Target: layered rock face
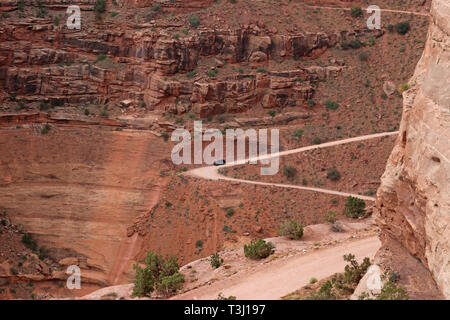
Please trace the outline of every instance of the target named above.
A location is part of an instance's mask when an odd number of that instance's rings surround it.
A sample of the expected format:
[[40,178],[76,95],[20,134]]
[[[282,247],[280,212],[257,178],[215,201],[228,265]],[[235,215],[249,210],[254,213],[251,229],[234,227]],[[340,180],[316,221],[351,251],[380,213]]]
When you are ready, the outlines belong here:
[[399,137],[390,157],[377,194],[377,207],[379,211],[379,224],[382,230],[381,237],[386,249],[390,243],[398,242],[412,255],[420,260],[431,273],[444,296],[450,299],[450,128],[450,3],[446,0],[435,0],[431,7],[432,23],[429,31],[427,45],[410,84],[412,88],[404,93],[404,108]]
[[[192,111],[201,117],[227,112],[234,113],[242,112],[258,105],[267,108],[302,105],[313,97],[317,83],[321,80],[338,76],[343,67],[339,65],[305,67],[281,72],[265,72],[264,67],[258,74],[243,72],[237,75],[227,75],[210,78],[195,74],[195,70],[210,57],[216,57],[215,67],[220,68],[226,63],[242,63],[261,67],[271,60],[279,61],[307,56],[355,39],[365,40],[382,36],[382,30],[360,30],[324,33],[300,33],[284,35],[277,35],[256,26],[248,26],[231,30],[216,30],[201,28],[183,37],[176,38],[154,22],[137,26],[132,25],[114,28],[106,25],[94,25],[89,29],[73,32],[60,25],[56,26],[51,19],[30,19],[7,25],[0,25],[0,89],[31,102],[45,100],[55,105],[89,103],[100,104],[129,100],[136,106],[144,105],[151,110],[156,109],[178,114]],[[7,95],[0,95],[0,101],[8,99]],[[192,77],[185,74],[191,71]]]
[[39,134],[40,124],[34,123],[30,124],[20,123],[16,130],[10,126],[0,127],[0,144],[2,152],[0,187],[0,208],[8,212],[15,223],[23,225],[39,243],[49,249],[51,254],[65,270],[66,265],[75,264],[82,268],[82,282],[100,285],[114,284],[123,279],[123,272],[129,271],[139,244],[137,237],[128,237],[126,229],[136,217],[145,212],[156,203],[162,183],[158,172],[166,166],[163,160],[170,152],[169,146],[149,131],[118,131],[106,126],[99,127],[94,125],[53,125],[49,133],[45,135]]

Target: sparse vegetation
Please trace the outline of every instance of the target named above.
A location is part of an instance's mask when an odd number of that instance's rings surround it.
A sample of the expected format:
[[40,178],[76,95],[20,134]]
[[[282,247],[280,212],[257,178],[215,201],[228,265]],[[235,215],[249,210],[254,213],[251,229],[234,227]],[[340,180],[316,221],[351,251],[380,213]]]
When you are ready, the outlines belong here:
[[365,211],[365,201],[361,199],[355,197],[349,196],[345,204],[345,213],[347,217],[352,218],[358,218],[364,216],[366,212]]
[[344,255],[344,261],[348,262],[344,270],[343,274],[335,274],[332,279],[323,283],[319,290],[310,294],[306,299],[309,300],[332,300],[345,298],[352,294],[358,283],[367,271],[371,264],[370,259],[366,257],[360,265],[353,254]]
[[282,236],[286,236],[291,239],[295,240],[299,240],[303,235],[303,225],[294,220],[289,220],[291,221],[286,221],[280,224],[278,233]]
[[335,168],[332,168],[328,170],[327,174],[327,178],[332,181],[336,181],[340,180],[341,176],[340,172]]
[[283,166],[283,173],[288,179],[292,179],[297,176],[297,169],[295,167],[291,166]]
[[332,110],[337,110],[339,106],[337,102],[328,99],[328,100],[325,101],[325,105],[327,109]]
[[191,16],[190,16],[188,20],[189,20],[189,23],[192,28],[197,28],[200,24],[200,20],[198,16],[194,15],[193,15]]
[[328,211],[328,212],[325,217],[325,220],[330,223],[333,224],[336,222],[336,212],[332,210]]
[[51,129],[51,127],[48,123],[46,124],[45,124],[43,128],[41,130],[41,134],[43,135],[48,134]]
[[361,7],[357,6],[358,7],[352,7],[351,10],[351,16],[354,18],[361,17],[363,15],[363,11]]
[[184,276],[179,270],[178,260],[176,256],[170,256],[165,260],[162,255],[151,252],[148,252],[145,261],[145,267],[142,267],[137,264],[133,265],[136,272],[134,282],[134,286],[132,295],[139,297],[150,296],[152,292],[156,291],[165,297],[168,297],[174,294],[181,289],[183,284],[185,281]]
[[212,267],[217,269],[218,268],[223,264],[224,260],[224,259],[220,257],[219,253],[215,253],[210,256],[210,263]]
[[404,22],[397,23],[395,26],[395,30],[396,30],[398,34],[403,35],[407,33],[410,29],[410,23],[408,21],[404,21]]
[[270,242],[265,242],[267,241],[261,239],[244,246],[244,253],[247,258],[254,259],[263,259],[267,257],[273,253],[274,251],[275,246]]
[[96,1],[94,5],[94,10],[97,21],[101,19],[102,12],[103,14],[106,10],[106,1],[104,0],[96,0]]

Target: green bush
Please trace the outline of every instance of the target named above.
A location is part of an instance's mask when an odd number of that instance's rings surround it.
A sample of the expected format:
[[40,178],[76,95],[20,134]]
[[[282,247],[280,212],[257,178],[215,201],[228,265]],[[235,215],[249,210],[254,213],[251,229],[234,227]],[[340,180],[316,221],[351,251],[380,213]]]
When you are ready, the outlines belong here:
[[261,73],[267,73],[267,70],[266,69],[262,67],[258,67],[256,71],[256,72]]
[[377,300],[409,300],[409,296],[405,288],[397,286],[398,285],[394,282],[390,280],[389,280],[384,283],[380,294],[377,298]]
[[297,223],[297,221],[293,220],[289,220],[291,221],[286,221],[280,224],[279,227],[279,235],[288,237],[291,239],[295,240],[299,240],[303,235],[303,228],[302,224]]
[[154,3],[151,9],[153,9],[151,10],[156,12],[159,11],[161,9],[160,5],[155,3],[155,5]]
[[348,42],[344,41],[345,42],[342,42],[341,46],[343,50],[346,50],[350,48],[354,49],[358,49],[364,46],[365,44],[358,39],[355,39]]
[[337,110],[339,106],[337,102],[336,102],[332,100],[328,99],[325,101],[325,105],[327,109],[332,110]]
[[275,110],[269,110],[268,112],[268,116],[269,115],[272,117],[274,117],[276,113]]
[[407,33],[410,29],[410,23],[407,21],[403,22],[401,22],[396,24],[395,27],[395,31],[396,29],[397,33],[403,35]]
[[338,181],[341,177],[341,175],[339,171],[335,168],[332,168],[328,170],[327,174],[327,178],[332,181]]
[[95,4],[94,5],[94,10],[96,17],[96,19],[100,19],[101,18],[101,14],[105,12],[106,10],[106,1],[104,0],[96,0]]
[[186,76],[189,80],[190,79],[194,78],[197,74],[197,71],[195,70],[193,70],[189,72],[186,74]]
[[358,218],[364,216],[366,212],[365,211],[365,204],[364,200],[355,197],[349,196],[345,204],[345,213],[347,217],[352,218]]
[[192,28],[197,28],[200,24],[200,20],[198,16],[194,15],[193,15],[191,16],[190,16],[188,20],[189,20],[189,23]]
[[302,137],[304,130],[302,129],[298,129],[294,131],[293,136],[296,139],[300,139]]
[[41,130],[41,134],[44,135],[48,133],[50,131],[51,127],[48,123],[46,124],[45,124],[43,128]]
[[165,260],[162,255],[151,252],[148,252],[145,261],[145,267],[143,268],[136,264],[134,266],[136,273],[134,281],[134,286],[132,295],[140,297],[149,296],[155,289],[157,292],[165,297],[171,296],[181,289],[184,282],[184,275],[179,272],[179,267],[176,256],[170,256]]
[[195,244],[195,247],[198,248],[202,248],[203,246],[203,241],[201,240],[197,240]]
[[305,299],[308,300],[334,300],[336,299],[336,295],[332,292],[333,287],[332,283],[328,280],[323,284],[317,292],[313,292]]
[[213,268],[218,268],[223,264],[224,260],[224,259],[220,257],[218,253],[215,253],[210,256],[210,263]]
[[213,78],[215,78],[217,76],[218,72],[218,70],[214,68],[214,69],[209,70],[207,73],[208,77]]
[[351,10],[351,16],[355,18],[359,17],[363,15],[363,12],[361,7],[352,7]]
[[226,211],[226,216],[227,218],[231,218],[234,214],[234,209],[232,208],[228,208]]
[[289,179],[290,179],[294,178],[297,174],[297,169],[295,167],[291,166],[283,166],[283,174]]
[[271,242],[267,242],[261,239],[244,246],[244,253],[247,258],[254,259],[262,259],[267,257],[273,253],[275,248],[273,244]]
[[331,210],[326,214],[325,219],[326,221],[333,224],[336,222],[336,212],[332,210]]
[[313,142],[313,144],[320,144],[321,143],[321,139],[318,137],[314,137]]

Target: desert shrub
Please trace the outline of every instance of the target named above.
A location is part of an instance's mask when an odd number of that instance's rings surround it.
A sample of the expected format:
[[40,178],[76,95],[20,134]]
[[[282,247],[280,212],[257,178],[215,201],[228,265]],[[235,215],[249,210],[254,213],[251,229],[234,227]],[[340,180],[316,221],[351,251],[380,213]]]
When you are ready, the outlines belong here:
[[203,241],[201,240],[197,240],[195,244],[195,247],[198,248],[202,248],[203,246]]
[[335,168],[332,168],[328,170],[327,174],[327,178],[332,181],[338,181],[341,177],[341,175],[339,171]]
[[348,254],[344,256],[344,260],[350,264],[345,265],[344,274],[335,275],[331,281],[334,287],[338,293],[342,295],[351,294],[354,290],[356,286],[367,271],[371,264],[368,257],[364,258],[362,263],[360,265],[356,260],[354,254]]
[[221,291],[218,295],[217,299],[215,300],[236,300],[236,296],[229,296],[227,297],[222,294],[222,293]]
[[304,130],[302,129],[298,129],[294,131],[293,136],[296,139],[300,139],[302,137]]
[[331,210],[326,214],[325,219],[326,221],[333,224],[336,222],[336,212],[332,210]]
[[318,281],[317,278],[313,277],[312,277],[309,282],[311,284],[313,284],[317,282]]
[[162,135],[164,141],[167,142],[169,138],[169,134],[166,132],[164,132],[160,135]]
[[19,274],[18,273],[17,269],[11,267],[10,270],[11,274],[15,275]]
[[398,89],[397,89],[399,93],[402,93],[410,88],[408,83],[404,83],[400,85]]
[[208,77],[213,78],[215,78],[217,76],[218,72],[218,70],[214,68],[214,69],[209,70],[207,73]]
[[303,235],[303,225],[294,220],[289,220],[291,221],[286,221],[280,224],[279,227],[279,235],[288,237],[291,239],[297,240],[301,238]]
[[195,70],[193,70],[189,72],[186,74],[186,76],[189,80],[190,79],[194,78],[197,74],[197,71]]
[[44,111],[46,111],[52,108],[53,106],[51,104],[44,102],[40,102],[39,109],[39,110]]
[[345,204],[345,213],[347,217],[352,218],[358,218],[364,215],[365,215],[365,204],[364,200],[355,197],[349,196]]
[[48,133],[50,131],[51,127],[48,123],[46,124],[45,124],[43,128],[41,130],[41,134],[44,135]]
[[395,27],[395,31],[396,29],[397,33],[403,35],[407,33],[410,29],[410,23],[407,21],[403,22],[401,22],[396,24]]
[[283,174],[289,179],[290,179],[294,178],[297,174],[297,169],[295,167],[291,166],[283,166]]
[[338,103],[332,100],[329,99],[325,101],[325,105],[327,109],[333,110],[337,110],[339,106]]
[[261,73],[267,73],[267,70],[266,69],[262,67],[258,67],[256,70],[256,72]]
[[112,17],[116,17],[118,14],[118,12],[114,11],[112,12],[111,12],[110,16]]
[[305,299],[308,300],[334,300],[336,299],[336,295],[332,292],[333,284],[328,280],[323,284],[317,292],[313,292]]
[[18,0],[17,7],[18,5],[18,9],[20,12],[24,12],[25,6],[25,2],[24,0],[20,0],[19,2]]
[[30,234],[26,233],[24,235],[23,233],[21,240],[24,245],[28,248],[34,252],[37,252],[39,248],[38,247],[37,242],[33,239],[32,238]]
[[183,34],[187,35],[189,32],[190,31],[186,28],[185,27],[182,31]]
[[362,16],[363,14],[362,8],[358,6],[359,7],[352,7],[351,10],[351,16],[355,18]]
[[391,24],[390,23],[387,27],[389,32],[392,33],[394,32],[394,26]]
[[309,107],[311,107],[315,106],[315,101],[313,99],[309,99],[307,103]]
[[262,259],[267,257],[273,253],[275,248],[273,244],[271,242],[267,242],[261,239],[244,246],[244,253],[247,258],[254,259]]
[[189,20],[189,23],[192,28],[197,28],[200,24],[200,20],[198,16],[194,15],[193,15],[191,16],[190,16],[188,20]]
[[386,281],[381,289],[381,293],[380,294],[377,298],[377,300],[409,300],[409,296],[405,288],[399,286],[394,282],[390,280],[389,280],[387,281]]
[[268,114],[269,115],[272,117],[274,117],[276,113],[275,110],[270,110],[267,112]]
[[160,11],[161,7],[160,5],[155,3],[151,8],[151,10],[156,12],[159,11]]
[[215,253],[210,256],[210,263],[213,268],[218,268],[223,264],[224,260],[224,259],[220,257],[218,253]]
[[96,0],[95,4],[94,5],[94,10],[96,18],[96,19],[100,19],[101,18],[101,14],[105,12],[106,10],[106,1],[104,0]]
[[234,214],[234,209],[232,208],[228,208],[226,211],[226,216],[227,218],[231,218]]
[[348,42],[342,42],[341,45],[342,49],[346,50],[350,48],[354,49],[358,49],[364,46],[365,44],[358,39],[355,39]]
[[318,137],[314,137],[313,142],[313,144],[320,144],[321,143],[321,139]]
[[143,268],[136,264],[134,266],[136,273],[134,281],[134,286],[132,295],[140,297],[144,296],[148,296],[155,290],[160,294],[167,297],[176,293],[180,289],[181,289],[184,282],[184,275],[179,272],[179,267],[176,256],[170,256],[165,260],[162,255],[151,252],[148,252],[145,261],[145,267]]

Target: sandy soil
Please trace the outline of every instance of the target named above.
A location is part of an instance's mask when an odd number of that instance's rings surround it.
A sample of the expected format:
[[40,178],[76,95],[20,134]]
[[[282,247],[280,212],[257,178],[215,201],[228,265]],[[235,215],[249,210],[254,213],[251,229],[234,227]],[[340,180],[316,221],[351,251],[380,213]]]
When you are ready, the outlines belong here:
[[307,255],[296,255],[277,260],[269,264],[261,264],[256,268],[248,272],[244,272],[235,277],[229,279],[216,282],[208,286],[204,286],[199,288],[177,296],[173,299],[216,299],[220,292],[225,296],[235,296],[239,299],[252,299],[256,300],[267,299],[279,299],[283,296],[288,294],[307,284],[313,276],[319,279],[327,277],[335,273],[342,272],[346,264],[342,255],[353,252],[358,260],[368,257],[372,258],[381,245],[376,235],[368,238],[344,243],[332,248],[322,249]]

